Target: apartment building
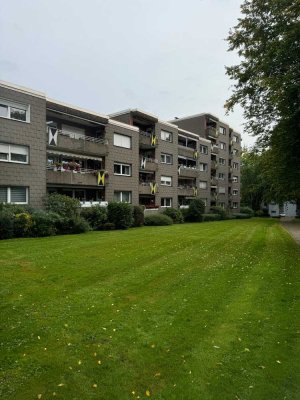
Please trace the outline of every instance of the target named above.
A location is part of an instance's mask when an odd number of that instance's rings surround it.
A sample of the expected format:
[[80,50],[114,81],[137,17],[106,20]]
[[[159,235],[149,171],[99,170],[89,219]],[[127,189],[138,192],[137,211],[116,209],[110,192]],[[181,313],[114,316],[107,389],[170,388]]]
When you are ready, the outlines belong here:
[[[203,114],[169,122],[161,120],[157,117],[138,109],[122,111],[111,115],[104,115],[73,106],[48,98],[45,94],[4,82],[0,82],[0,202],[23,204],[30,204],[35,207],[42,207],[46,193],[57,192],[77,198],[85,205],[96,204],[102,201],[120,201],[143,205],[147,208],[176,207],[188,204],[191,199],[198,197],[205,201],[207,212],[212,204],[239,209],[239,170],[240,136],[212,115]],[[225,128],[225,134],[221,133],[221,128]]]

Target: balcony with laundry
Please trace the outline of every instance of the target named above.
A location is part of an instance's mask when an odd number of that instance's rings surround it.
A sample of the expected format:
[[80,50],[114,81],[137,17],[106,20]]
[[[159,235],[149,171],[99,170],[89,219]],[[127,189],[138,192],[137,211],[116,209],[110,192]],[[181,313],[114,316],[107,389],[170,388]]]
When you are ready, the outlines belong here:
[[178,196],[191,197],[195,197],[197,194],[197,189],[196,178],[179,178],[178,181]]
[[191,158],[197,159],[198,155],[197,148],[197,140],[181,134],[178,134],[178,154],[182,156],[189,157],[193,157]]
[[199,170],[197,167],[197,162],[195,159],[187,157],[182,156],[178,156],[178,175],[182,177],[195,178],[198,176]]
[[139,194],[148,195],[155,195],[158,191],[158,186],[156,182],[156,176],[155,172],[145,171],[140,171],[139,176]]
[[140,149],[139,157],[140,159],[140,171],[149,171],[156,172],[158,168],[158,161],[155,157],[155,151],[152,149],[146,150]]

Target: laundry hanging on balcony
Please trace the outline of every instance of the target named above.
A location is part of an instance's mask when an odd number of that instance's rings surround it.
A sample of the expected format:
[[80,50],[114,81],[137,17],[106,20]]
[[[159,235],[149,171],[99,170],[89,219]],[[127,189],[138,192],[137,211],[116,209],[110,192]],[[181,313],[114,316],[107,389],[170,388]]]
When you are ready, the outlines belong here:
[[157,136],[155,134],[151,134],[151,146],[156,146],[157,144]]
[[105,186],[105,176],[106,172],[104,171],[99,171],[97,175],[97,180],[98,186]]
[[198,157],[198,151],[194,151],[193,155],[194,159],[197,159]]
[[156,195],[155,194],[157,191],[157,185],[154,181],[153,184],[151,181],[150,186],[150,191],[152,195]]
[[58,129],[53,127],[54,128],[50,127],[48,129],[49,139],[48,137],[49,142],[48,143],[53,146],[57,146]]
[[141,160],[141,166],[140,164],[141,169],[145,169],[146,165],[146,157],[142,157]]
[[198,191],[196,187],[193,187],[193,195],[196,196],[197,196]]

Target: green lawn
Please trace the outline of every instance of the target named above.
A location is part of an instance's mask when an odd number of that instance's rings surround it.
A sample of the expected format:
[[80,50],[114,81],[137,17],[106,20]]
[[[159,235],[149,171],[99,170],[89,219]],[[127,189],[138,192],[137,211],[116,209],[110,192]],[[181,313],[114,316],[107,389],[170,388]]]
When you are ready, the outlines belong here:
[[300,248],[276,220],[246,220],[132,229],[128,231],[96,232],[80,235],[33,239],[17,239],[0,242],[1,290],[1,399],[25,400],[30,399],[96,399],[115,400],[145,398],[187,400],[251,400],[300,399],[300,345],[299,278]]

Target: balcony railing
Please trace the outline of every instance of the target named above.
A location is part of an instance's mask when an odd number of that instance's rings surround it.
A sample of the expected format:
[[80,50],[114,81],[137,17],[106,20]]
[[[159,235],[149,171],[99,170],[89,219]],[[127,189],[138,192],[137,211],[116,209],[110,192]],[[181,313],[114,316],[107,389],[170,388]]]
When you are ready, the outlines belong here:
[[105,145],[108,144],[108,140],[104,138],[100,137],[96,137],[83,134],[81,134],[74,132],[68,132],[58,129],[57,130],[58,134],[73,139],[79,140],[83,140],[96,143],[105,144]]
[[218,168],[219,166],[219,165],[216,161],[212,161],[211,165],[211,169],[213,169],[213,170]]
[[158,167],[158,160],[153,158],[144,157],[140,157],[140,169],[143,170],[152,171],[156,171]]
[[180,176],[187,177],[197,177],[199,173],[199,169],[196,167],[191,167],[180,165],[178,168],[178,173]]
[[215,154],[219,154],[219,147],[215,145],[214,144],[211,148],[211,153]]
[[208,136],[214,138],[218,138],[219,134],[218,136],[218,132],[216,128],[211,127],[207,127],[206,130],[207,137]]

